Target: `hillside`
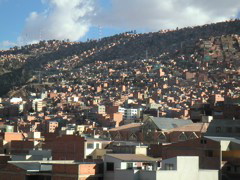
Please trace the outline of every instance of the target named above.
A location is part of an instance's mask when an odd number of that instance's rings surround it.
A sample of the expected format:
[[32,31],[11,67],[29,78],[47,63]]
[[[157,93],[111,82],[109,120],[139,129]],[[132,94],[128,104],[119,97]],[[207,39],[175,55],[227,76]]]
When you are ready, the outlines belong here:
[[[215,83],[216,86],[223,85],[235,92],[235,85],[239,83],[240,51],[239,43],[240,27],[240,20],[233,21],[194,27],[185,28],[173,31],[162,31],[150,33],[138,34],[132,32],[124,33],[98,40],[93,40],[86,42],[67,42],[54,40],[50,41],[43,41],[37,44],[20,47],[15,47],[10,50],[0,52],[0,81],[1,85],[0,90],[0,95],[6,95],[10,90],[14,91],[24,86],[28,88],[41,84],[46,88],[49,82],[57,85],[62,82],[81,84],[91,84],[93,79],[97,81],[97,78],[106,77],[106,73],[109,74],[109,69],[113,69],[114,77],[121,76],[121,73],[126,72],[125,84],[130,79],[131,82],[135,82],[133,89],[142,87],[147,83],[143,74],[137,76],[135,72],[146,66],[151,66],[151,71],[145,75],[148,80],[150,76],[154,76],[155,71],[161,67],[165,73],[171,74],[173,77],[186,80],[185,72],[197,72],[199,78],[205,78],[206,82]],[[188,86],[188,81],[182,81],[182,86]],[[87,81],[82,78],[92,77],[92,81]]]

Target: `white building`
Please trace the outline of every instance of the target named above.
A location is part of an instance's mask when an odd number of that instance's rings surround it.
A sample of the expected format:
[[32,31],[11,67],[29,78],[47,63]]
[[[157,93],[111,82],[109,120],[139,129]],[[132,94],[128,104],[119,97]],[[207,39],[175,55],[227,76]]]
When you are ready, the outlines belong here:
[[119,107],[118,112],[119,112],[123,114],[123,118],[125,122],[125,124],[131,123],[134,122],[135,119],[140,118],[141,113],[141,109],[133,108],[127,108]]
[[84,158],[91,159],[93,159],[93,155],[96,150],[103,149],[107,146],[106,145],[110,143],[111,141],[102,140],[98,138],[99,139],[91,138],[87,137],[85,143]]
[[10,99],[10,103],[15,104],[21,103],[23,100],[20,96],[20,98],[14,97]]
[[218,170],[205,170],[199,169],[199,158],[196,156],[180,156],[173,158],[167,159],[162,161],[161,168],[157,166],[157,161],[152,158],[143,155],[117,154],[106,154],[104,160],[104,180],[120,180],[124,179],[131,180],[218,180],[219,176]]
[[93,108],[93,112],[99,114],[105,114],[106,113],[106,109],[105,105],[97,105],[99,106],[96,106]]
[[28,134],[28,138],[36,139],[40,139],[41,137],[41,132],[29,132]]
[[32,102],[32,106],[34,110],[34,111],[41,112],[43,109],[43,100],[41,99],[34,99]]
[[[104,157],[104,180],[109,180],[122,179],[133,180],[138,179],[138,176],[135,176],[134,171],[138,172],[140,170],[152,170],[157,169],[158,159],[153,158],[142,154],[106,154]],[[127,175],[127,176],[124,175],[128,174]]]

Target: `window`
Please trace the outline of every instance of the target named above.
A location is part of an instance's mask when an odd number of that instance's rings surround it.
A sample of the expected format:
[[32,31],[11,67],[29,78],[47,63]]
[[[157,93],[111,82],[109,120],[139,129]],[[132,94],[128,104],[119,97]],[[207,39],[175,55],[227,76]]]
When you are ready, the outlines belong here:
[[96,143],[96,149],[99,149],[100,147],[99,143]]
[[213,151],[211,150],[206,150],[205,152],[205,156],[208,157],[213,157]]
[[234,166],[234,171],[236,172],[240,172],[240,166]]
[[102,159],[102,156],[97,156],[97,159]]
[[137,139],[136,135],[134,134],[132,134],[129,138],[130,141],[136,141]]
[[92,159],[92,156],[87,156],[87,159]]
[[227,127],[226,130],[227,133],[232,133],[232,127]]
[[179,141],[186,141],[187,139],[186,135],[183,133],[179,136]]
[[93,149],[94,147],[93,143],[87,143],[87,149]]
[[231,171],[231,166],[227,166],[226,169],[227,171]]
[[127,163],[127,169],[133,169],[133,163]]
[[221,131],[221,127],[216,127],[216,133],[220,133]]
[[114,171],[114,163],[111,162],[107,162],[106,165],[106,170],[109,171]]
[[189,137],[189,139],[196,139],[197,137],[197,135],[193,132]]
[[236,129],[236,133],[240,133],[240,127],[236,127],[235,131]]
[[163,134],[161,134],[158,139],[159,139],[159,142],[165,142],[166,140],[166,136]]
[[165,170],[173,170],[174,169],[174,165],[172,164],[170,164],[166,163],[165,166]]
[[200,142],[202,144],[206,144],[207,142],[207,140],[205,139],[201,139]]
[[119,133],[118,132],[114,138],[116,140],[121,140],[121,137]]

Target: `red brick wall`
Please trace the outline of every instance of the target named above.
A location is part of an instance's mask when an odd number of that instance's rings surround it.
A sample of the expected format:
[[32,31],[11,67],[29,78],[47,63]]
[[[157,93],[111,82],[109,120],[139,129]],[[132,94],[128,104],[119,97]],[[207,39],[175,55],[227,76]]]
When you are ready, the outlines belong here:
[[60,174],[65,174],[78,175],[79,171],[78,166],[80,165],[76,164],[55,164],[57,165],[53,165],[53,168],[52,173],[55,174],[59,173]]
[[157,158],[158,157],[162,157],[162,144],[150,144],[147,152],[147,155],[153,157]]
[[11,164],[7,164],[5,167],[0,169],[0,180],[25,180],[26,172],[23,170]]
[[11,154],[27,154],[30,152],[28,151],[34,148],[34,142],[32,141],[12,141],[11,144]]
[[6,132],[4,136],[4,140],[8,142],[12,141],[13,140],[23,140],[23,135],[20,133],[10,133]]
[[52,180],[78,180],[78,177],[65,177],[61,175],[53,175],[52,178]]
[[84,138],[80,136],[70,135],[65,135],[61,137],[59,137],[51,141],[48,141],[43,144],[43,149],[51,149],[52,151],[53,160],[79,160],[81,161],[84,157],[84,143],[85,139]]
[[97,166],[96,164],[82,164],[79,166],[79,170],[80,174],[90,174],[95,175],[96,174]]
[[[52,179],[55,180],[78,180],[77,177],[79,175],[84,175],[88,176],[89,175],[93,175],[97,174],[98,170],[98,166],[95,164],[60,164],[56,165],[53,165],[53,174]],[[79,179],[86,180],[96,179],[98,178],[90,177],[85,177]],[[69,176],[70,175],[73,177],[66,177],[64,176]]]
[[0,179],[3,180],[25,180],[25,174],[21,174],[17,173],[16,174],[12,174],[12,172],[4,172],[0,171]]
[[[197,139],[189,140],[168,145],[163,146],[162,157],[164,159],[166,159],[178,156],[199,156],[199,158],[200,168],[205,169],[219,169],[220,165],[220,143],[209,139],[204,139],[206,140],[206,144],[201,144],[201,137]],[[209,150],[213,152],[212,157],[210,157],[206,156],[206,151],[208,151]]]

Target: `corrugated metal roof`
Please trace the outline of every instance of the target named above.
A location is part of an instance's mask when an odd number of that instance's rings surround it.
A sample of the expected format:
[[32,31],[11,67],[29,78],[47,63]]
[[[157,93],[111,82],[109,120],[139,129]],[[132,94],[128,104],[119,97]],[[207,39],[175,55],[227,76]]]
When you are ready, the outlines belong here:
[[138,128],[142,126],[142,124],[140,123],[130,123],[132,124],[128,124],[120,126],[115,128],[109,129],[109,131],[115,131],[126,130],[132,128]]
[[190,120],[186,120],[180,119],[169,118],[155,117],[150,117],[152,120],[156,125],[159,129],[164,130],[168,130],[182,126],[194,123]]
[[233,142],[239,144],[240,144],[240,139],[239,138],[231,137],[225,137],[211,136],[203,136],[206,138],[216,141],[220,142],[221,141],[228,141]]

